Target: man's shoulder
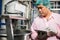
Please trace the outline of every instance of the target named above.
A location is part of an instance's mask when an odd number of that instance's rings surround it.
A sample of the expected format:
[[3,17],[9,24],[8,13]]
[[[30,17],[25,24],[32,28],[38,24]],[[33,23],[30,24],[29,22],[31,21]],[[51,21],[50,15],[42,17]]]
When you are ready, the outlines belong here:
[[39,17],[34,18],[34,22],[37,22],[42,21],[42,18],[38,16]]
[[60,14],[56,13],[53,13],[53,17],[56,21],[60,21]]
[[53,16],[56,23],[58,23],[60,26],[60,14],[56,13],[54,13],[54,16]]
[[53,13],[53,15],[60,15],[59,13]]
[[60,17],[60,14],[58,13],[53,13],[53,16],[56,17]]
[[42,18],[38,16],[35,18],[34,19],[34,20],[38,20]]

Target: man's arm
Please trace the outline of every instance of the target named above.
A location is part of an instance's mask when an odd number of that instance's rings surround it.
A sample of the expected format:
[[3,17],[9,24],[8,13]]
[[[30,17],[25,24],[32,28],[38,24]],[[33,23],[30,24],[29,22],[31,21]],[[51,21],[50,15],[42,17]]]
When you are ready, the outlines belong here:
[[32,39],[36,39],[37,35],[38,35],[36,31],[34,29],[38,26],[36,26],[35,22],[33,22],[31,28],[30,27],[31,33],[31,37]]

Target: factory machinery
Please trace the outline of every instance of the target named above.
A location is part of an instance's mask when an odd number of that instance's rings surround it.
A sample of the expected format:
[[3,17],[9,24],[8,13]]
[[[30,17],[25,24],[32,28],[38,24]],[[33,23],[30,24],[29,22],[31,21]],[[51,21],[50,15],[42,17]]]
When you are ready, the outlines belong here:
[[28,40],[28,36],[26,36],[30,34],[29,27],[30,29],[31,19],[31,13],[32,7],[31,9],[32,6],[31,5],[32,1],[30,0],[3,0],[2,3],[2,15],[0,16],[1,22],[0,35],[0,40]]
[[[28,40],[29,38],[30,32],[30,28],[33,21],[36,16],[38,16],[38,12],[37,9],[34,4],[35,4],[36,0],[2,0],[2,13],[0,17],[0,23],[1,21],[0,28],[0,40]],[[53,2],[54,1],[50,2],[53,3]],[[52,10],[54,10],[53,8]],[[59,10],[60,10],[60,9],[59,8]],[[56,12],[56,11],[55,10],[55,12]]]

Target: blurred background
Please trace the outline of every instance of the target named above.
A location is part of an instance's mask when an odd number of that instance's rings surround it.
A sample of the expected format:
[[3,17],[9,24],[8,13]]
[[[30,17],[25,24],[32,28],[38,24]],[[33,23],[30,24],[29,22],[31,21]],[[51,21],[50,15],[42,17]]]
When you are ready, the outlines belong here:
[[[0,40],[28,40],[28,36],[26,35],[29,35],[30,31],[29,31],[32,23],[35,17],[36,18],[37,17],[39,12],[38,11],[35,5],[35,4],[37,0],[0,0]],[[50,7],[50,9],[52,12],[59,13],[60,15],[60,0],[48,0],[50,1],[50,5],[47,7]],[[46,0],[44,1],[48,2]]]

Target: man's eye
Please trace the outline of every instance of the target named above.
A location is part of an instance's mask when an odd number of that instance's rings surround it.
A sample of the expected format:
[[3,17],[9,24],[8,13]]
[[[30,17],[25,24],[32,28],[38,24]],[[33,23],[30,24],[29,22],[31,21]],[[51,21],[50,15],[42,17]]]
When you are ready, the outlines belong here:
[[37,9],[42,9],[44,7],[40,7]]

